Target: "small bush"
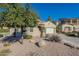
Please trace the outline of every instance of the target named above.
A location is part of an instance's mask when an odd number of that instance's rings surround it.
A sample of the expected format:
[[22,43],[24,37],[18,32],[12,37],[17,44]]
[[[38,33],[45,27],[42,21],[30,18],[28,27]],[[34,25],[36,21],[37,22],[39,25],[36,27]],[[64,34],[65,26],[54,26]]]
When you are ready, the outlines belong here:
[[1,35],[0,33],[0,38],[3,37],[2,33]]
[[52,41],[59,42],[61,41],[60,37],[56,35],[52,35],[52,36],[48,38],[48,41]]
[[68,36],[73,36],[75,34],[72,32],[71,32],[64,33]]
[[9,50],[11,49],[4,49],[0,51],[0,56],[5,56],[12,51]]
[[79,37],[79,32],[74,31],[72,32],[64,33],[68,36]]
[[25,34],[24,39],[32,39],[32,35],[26,35]]
[[9,29],[0,29],[0,33],[6,33],[10,31]]
[[11,44],[7,43],[6,43],[3,45],[4,47],[11,46]]

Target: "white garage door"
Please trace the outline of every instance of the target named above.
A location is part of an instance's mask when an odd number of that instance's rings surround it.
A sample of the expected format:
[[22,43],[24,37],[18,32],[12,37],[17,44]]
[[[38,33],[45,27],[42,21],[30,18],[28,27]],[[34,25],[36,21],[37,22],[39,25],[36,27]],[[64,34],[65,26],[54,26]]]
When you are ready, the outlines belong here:
[[46,28],[46,34],[53,34],[54,33],[54,29],[52,28]]

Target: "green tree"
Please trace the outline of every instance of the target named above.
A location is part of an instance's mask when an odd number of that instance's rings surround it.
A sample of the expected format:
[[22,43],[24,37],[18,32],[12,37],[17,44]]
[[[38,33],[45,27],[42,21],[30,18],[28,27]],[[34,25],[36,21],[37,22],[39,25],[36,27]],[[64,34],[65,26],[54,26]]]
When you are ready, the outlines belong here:
[[4,20],[6,12],[2,12],[1,14],[0,12],[0,27],[3,28],[3,26],[6,26],[5,19]]
[[47,20],[49,21],[52,21],[51,17],[49,15]]
[[47,21],[49,21],[55,24],[56,24],[54,20],[52,20],[52,19],[49,15]]
[[[8,26],[8,27],[15,27],[16,28],[16,27],[21,27],[23,29],[23,27],[34,27],[36,24],[35,24],[35,21],[38,17],[35,12],[32,10],[32,8],[31,8],[31,4],[25,4],[25,6],[22,5],[22,4],[11,3],[11,4],[8,4],[6,3],[6,4],[0,4],[0,8],[2,8],[6,10],[5,13],[2,13],[1,16],[2,16],[2,20],[5,20],[2,23],[6,24],[6,26]],[[5,14],[6,13],[6,14]],[[5,16],[5,17],[4,17]]]
[[25,4],[25,10],[24,15],[25,21],[24,19],[25,25],[25,26],[29,27],[33,27],[37,25],[36,24],[35,22],[38,18],[37,14],[32,10],[31,4]]

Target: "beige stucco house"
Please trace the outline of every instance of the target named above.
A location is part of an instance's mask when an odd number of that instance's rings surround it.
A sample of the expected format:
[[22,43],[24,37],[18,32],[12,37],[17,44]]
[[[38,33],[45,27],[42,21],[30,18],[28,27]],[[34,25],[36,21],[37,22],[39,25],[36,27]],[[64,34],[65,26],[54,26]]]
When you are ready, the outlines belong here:
[[53,23],[49,21],[43,23],[45,28],[45,34],[55,34],[56,32],[56,25]]
[[55,34],[56,32],[56,25],[53,23],[49,21],[44,22],[40,21],[38,25],[38,26],[37,26],[33,28],[28,27],[27,30],[27,34],[31,35],[35,37],[36,36],[40,36],[40,31],[38,27],[39,26],[40,26],[44,27],[44,32],[43,30],[44,35],[43,33],[44,37],[46,34]]

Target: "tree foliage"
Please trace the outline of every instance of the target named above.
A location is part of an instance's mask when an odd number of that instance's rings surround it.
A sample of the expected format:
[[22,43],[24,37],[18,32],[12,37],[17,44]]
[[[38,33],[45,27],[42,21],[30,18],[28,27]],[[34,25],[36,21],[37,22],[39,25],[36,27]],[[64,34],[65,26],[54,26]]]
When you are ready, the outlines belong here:
[[49,15],[48,17],[48,21],[52,21],[51,17]]
[[[8,3],[4,4],[0,4],[0,8],[6,9],[5,10],[5,12],[0,13],[0,18],[1,16],[0,20],[2,20],[0,22],[6,24],[6,26],[14,27],[12,26],[16,27],[14,26],[18,27],[23,26],[32,27],[36,25],[35,22],[35,21],[38,17],[36,13],[32,10],[31,4],[25,4],[24,6],[21,4],[13,3],[9,4],[11,3],[8,4]],[[3,24],[3,26],[4,26],[4,25]]]

